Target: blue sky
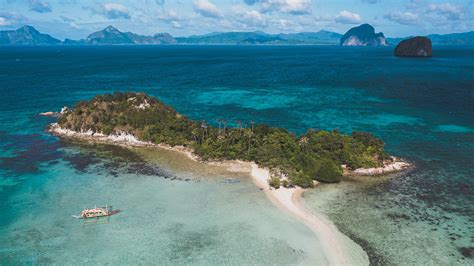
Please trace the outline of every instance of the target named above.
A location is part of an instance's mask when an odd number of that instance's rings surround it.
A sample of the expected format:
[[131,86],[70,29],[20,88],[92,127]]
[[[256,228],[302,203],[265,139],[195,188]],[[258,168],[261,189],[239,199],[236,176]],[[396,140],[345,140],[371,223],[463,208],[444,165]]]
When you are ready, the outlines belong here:
[[113,25],[123,31],[130,31],[141,34],[154,34],[160,32],[168,32],[175,36],[183,36],[220,31],[264,31],[270,33],[312,31],[318,31],[322,29],[343,33],[352,27],[364,23],[369,23],[375,26],[377,32],[382,31],[386,36],[395,37],[436,33],[464,32],[474,30],[474,0],[309,0],[134,0],[110,0],[106,1],[96,0],[0,0],[0,30],[14,29],[25,24],[33,25],[41,31],[62,39],[66,38],[77,39],[86,37],[91,32]]

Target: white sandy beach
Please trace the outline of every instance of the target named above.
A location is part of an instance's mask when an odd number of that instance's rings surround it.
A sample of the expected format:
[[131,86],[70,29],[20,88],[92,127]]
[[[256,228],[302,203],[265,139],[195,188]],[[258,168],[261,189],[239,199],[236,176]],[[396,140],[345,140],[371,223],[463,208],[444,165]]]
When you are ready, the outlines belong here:
[[[268,183],[270,176],[270,170],[259,167],[256,163],[234,160],[235,161],[202,162],[211,165],[224,167],[231,172],[238,172],[249,173],[256,185],[261,188],[273,204],[288,213],[302,222],[312,230],[319,239],[324,250],[325,255],[330,265],[369,265],[369,260],[367,254],[360,246],[339,231],[335,225],[323,215],[315,213],[306,208],[301,200],[304,190],[301,188],[286,188],[282,187],[278,189],[271,188]],[[99,142],[126,146],[153,147],[180,152],[184,154],[190,159],[196,161],[200,161],[190,148],[179,146],[174,147],[163,144],[155,144],[138,140],[133,135],[122,133],[111,135],[106,135],[98,133],[86,132],[78,132],[62,128],[57,124],[52,124],[49,129],[52,133],[63,137],[79,139],[95,142]],[[397,161],[379,168],[361,169],[354,170],[351,174],[366,175],[373,175],[402,170],[410,166],[409,163]]]
[[271,188],[268,184],[268,180],[270,176],[269,170],[260,168],[254,162],[251,166],[251,175],[255,184],[262,189],[271,201],[280,208],[298,219],[310,228],[316,235],[320,241],[330,265],[369,265],[368,257],[364,250],[349,238],[341,233],[334,224],[322,215],[315,214],[305,207],[301,200],[304,189],[300,188],[286,188],[282,187],[278,189]]

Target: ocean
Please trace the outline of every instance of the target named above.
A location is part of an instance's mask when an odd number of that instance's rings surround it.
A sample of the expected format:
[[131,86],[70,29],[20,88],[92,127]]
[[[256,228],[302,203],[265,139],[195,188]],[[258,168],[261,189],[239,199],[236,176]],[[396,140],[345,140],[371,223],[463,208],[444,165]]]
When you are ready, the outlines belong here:
[[[371,263],[377,265],[438,264],[474,264],[474,46],[435,46],[432,58],[398,58],[393,56],[392,47],[278,46],[53,46],[49,47],[0,47],[0,264],[74,263],[149,264],[327,264],[318,240],[305,225],[274,206],[247,176],[194,166],[178,155],[101,145],[93,145],[61,140],[48,134],[44,128],[55,119],[37,115],[45,111],[55,111],[98,94],[120,91],[142,91],[157,97],[188,117],[217,124],[218,119],[252,121],[285,128],[298,135],[309,129],[337,129],[342,132],[369,131],[386,141],[386,151],[415,163],[415,170],[394,176],[349,179],[339,184],[324,184],[304,194],[303,200],[308,208],[326,215],[368,253]],[[87,224],[70,216],[97,204],[110,204],[124,211],[101,223]],[[241,182],[230,184],[223,182],[229,176]]]

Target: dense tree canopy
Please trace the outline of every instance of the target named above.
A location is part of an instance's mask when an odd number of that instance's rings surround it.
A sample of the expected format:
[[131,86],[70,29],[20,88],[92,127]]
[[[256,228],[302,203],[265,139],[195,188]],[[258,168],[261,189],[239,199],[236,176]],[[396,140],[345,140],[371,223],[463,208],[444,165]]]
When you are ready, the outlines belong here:
[[229,127],[226,121],[219,121],[218,126],[209,125],[204,121],[193,121],[178,113],[172,108],[164,104],[155,98],[141,93],[117,93],[100,95],[89,101],[80,101],[74,109],[62,114],[58,121],[60,126],[77,131],[86,131],[90,130],[107,134],[122,131],[135,135],[138,139],[155,143],[165,143],[173,146],[180,145],[191,147],[204,160],[239,159],[249,161],[254,161],[260,165],[280,172],[289,176],[289,185],[298,185],[304,187],[311,187],[314,179],[325,182],[339,182],[342,175],[341,165],[345,165],[350,169],[381,166],[384,160],[389,158],[384,149],[384,144],[381,140],[366,132],[355,132],[350,135],[345,135],[335,131],[310,130],[301,136],[296,136],[284,129],[250,123],[246,125],[241,122],[237,122],[238,127]]

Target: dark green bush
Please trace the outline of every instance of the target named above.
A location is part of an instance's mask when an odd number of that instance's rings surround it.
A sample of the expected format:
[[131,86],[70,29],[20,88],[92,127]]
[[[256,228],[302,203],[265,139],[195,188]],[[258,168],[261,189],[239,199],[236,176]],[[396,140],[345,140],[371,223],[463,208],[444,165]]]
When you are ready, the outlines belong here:
[[301,173],[294,175],[289,178],[291,185],[303,187],[301,188],[313,188],[314,186],[313,179],[311,179],[308,175]]
[[330,183],[339,182],[341,181],[342,173],[342,169],[340,165],[334,161],[333,161],[329,159],[322,159],[318,161],[318,169],[315,176],[313,178],[319,181],[326,182]]
[[110,125],[104,125],[102,128],[102,133],[106,135],[110,135],[113,131],[113,127]]
[[280,178],[275,177],[271,177],[269,181],[268,182],[270,186],[276,189],[279,189],[281,185],[281,181]]

